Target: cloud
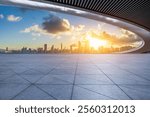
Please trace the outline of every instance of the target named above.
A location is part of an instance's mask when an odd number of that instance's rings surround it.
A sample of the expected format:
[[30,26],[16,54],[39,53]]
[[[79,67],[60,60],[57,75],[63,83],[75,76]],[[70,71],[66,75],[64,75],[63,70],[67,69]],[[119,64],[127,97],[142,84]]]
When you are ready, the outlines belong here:
[[132,31],[130,34],[130,32],[126,32],[124,33],[120,36],[113,35],[108,33],[109,32],[102,32],[101,34],[102,38],[106,39],[107,40],[111,43],[115,45],[128,44],[133,44],[133,43],[141,41],[141,39],[133,33],[132,35]]
[[24,30],[20,32],[25,33],[31,33],[33,37],[34,36],[40,36],[41,34],[45,35],[49,35],[50,34],[46,32],[48,31],[42,29],[39,25],[35,24],[37,25],[34,25],[24,29]]
[[77,25],[79,26],[75,27],[75,30],[78,31],[82,31],[85,27],[85,25]]
[[[34,36],[40,36],[40,34],[45,35],[56,36],[54,37],[61,35],[61,34],[65,35],[63,34],[67,34],[71,33],[74,29],[74,26],[71,25],[69,21],[70,20],[64,19],[62,19],[56,16],[52,15],[49,16],[44,18],[44,20],[41,24],[40,26],[40,24],[36,24],[27,28],[20,32],[27,33],[31,33],[33,37]],[[77,27],[81,29],[84,26],[81,26]]]
[[141,41],[141,38],[139,37],[135,34],[127,30],[121,29],[120,31],[123,33],[119,36],[118,36],[114,34],[110,34],[109,32],[103,31],[99,31],[99,32],[95,30],[92,30],[88,31],[82,35],[82,39],[86,39],[88,35],[89,37],[89,35],[93,38],[94,38],[107,41],[108,42],[112,45],[120,45],[133,44],[137,42]]
[[69,20],[67,19],[60,18],[54,15],[50,15],[50,16],[44,18],[44,20],[41,24],[40,26],[40,24],[36,24],[24,29],[25,30],[20,31],[23,33],[31,33],[33,37],[34,36],[46,35],[50,36],[57,37],[61,35],[70,35],[77,34],[77,32],[79,32],[83,30],[85,26],[83,25],[74,26],[70,24]]
[[7,18],[8,21],[13,22],[18,22],[22,20],[22,17],[12,15],[8,15]]
[[102,28],[107,24],[103,22],[99,24],[98,25],[98,29],[101,30],[102,30]]
[[90,29],[84,30],[85,26],[86,25],[81,25],[81,24],[76,26],[72,25],[71,24],[68,19],[66,19],[60,18],[54,15],[50,15],[50,16],[44,18],[44,21],[40,24],[36,24],[24,29],[24,30],[20,32],[25,33],[31,33],[32,36],[37,37],[42,36],[40,35],[44,35],[51,36],[54,40],[54,38],[56,39],[61,38],[61,36],[67,35],[71,37],[69,38],[73,40],[78,39],[86,39],[87,35],[90,35],[91,37],[99,39],[108,41],[109,42],[113,45],[118,45],[133,44],[136,42],[138,42],[142,40],[135,34],[129,31],[124,29],[120,29],[121,34],[120,35],[112,34],[107,31],[102,31],[102,26],[107,24],[103,24],[99,25],[98,30],[94,29]]
[[2,14],[0,14],[0,19],[3,19],[4,17],[4,15]]
[[57,34],[66,32],[70,32],[72,28],[70,24],[69,20],[65,19],[62,19],[56,16],[52,15],[49,16],[44,18],[45,21],[42,23],[42,27],[44,31],[45,30],[49,33],[53,34]]

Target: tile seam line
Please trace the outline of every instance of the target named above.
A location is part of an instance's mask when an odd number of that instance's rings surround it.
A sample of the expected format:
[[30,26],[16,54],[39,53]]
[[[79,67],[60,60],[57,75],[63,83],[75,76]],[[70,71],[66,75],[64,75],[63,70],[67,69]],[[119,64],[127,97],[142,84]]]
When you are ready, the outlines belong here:
[[29,86],[22,90],[14,96],[11,98],[9,99],[12,100],[19,95],[33,85],[31,83]]
[[76,67],[75,71],[73,84],[72,89],[70,100],[72,100],[74,91],[75,83],[77,72],[78,66],[79,56],[77,56],[76,60],[77,58],[76,63]]
[[116,66],[123,70],[124,70],[140,78],[141,79],[143,79],[147,81],[150,81],[150,80],[142,76],[130,71],[125,68],[120,67],[116,65],[109,62],[111,64],[116,67]]
[[54,66],[55,67],[51,69],[48,73],[44,75],[34,82],[35,83],[36,83],[41,80],[41,79],[45,77],[49,74],[54,70],[55,70],[57,66],[61,64],[63,61],[59,62],[58,64]]
[[41,90],[41,91],[45,93],[51,97],[56,100],[58,100],[58,99],[44,90],[40,87],[35,84],[34,86]]
[[121,89],[123,88],[119,87],[119,85],[114,82],[107,74],[102,71],[104,70],[102,70],[94,63],[90,60],[91,62],[92,63],[102,72],[106,75],[108,79],[112,81],[123,93],[130,99],[133,100],[124,90]]
[[[28,83],[29,85],[29,86],[25,88],[25,89],[18,93],[13,97],[10,99],[12,100],[20,94],[29,88],[29,87],[34,86],[35,86],[35,84],[36,82],[33,83],[21,76],[22,75],[17,73],[11,69],[12,71],[16,73],[16,75],[20,76],[20,77],[30,83]],[[40,88],[37,87],[38,89],[47,94],[47,93]],[[51,97],[55,99],[53,96],[49,95]],[[42,78],[41,76],[40,79]],[[27,69],[26,71],[28,71]]]
[[84,89],[97,94],[103,96],[104,96],[111,99],[116,100],[118,100],[114,98],[103,94],[97,92],[84,87],[77,85],[75,86],[77,86]]

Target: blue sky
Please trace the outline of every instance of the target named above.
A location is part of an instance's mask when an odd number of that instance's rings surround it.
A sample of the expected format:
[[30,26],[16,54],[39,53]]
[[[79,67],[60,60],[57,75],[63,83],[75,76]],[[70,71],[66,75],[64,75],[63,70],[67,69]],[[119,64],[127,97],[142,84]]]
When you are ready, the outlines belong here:
[[[0,6],[0,48],[4,48],[8,47],[12,49],[16,49],[24,47],[22,46],[35,48],[43,46],[46,42],[50,46],[54,43],[57,47],[62,42],[67,45],[72,43],[77,42],[81,34],[89,29],[95,29],[95,31],[98,27],[98,24],[104,24],[101,22],[80,17],[62,13],[41,10],[31,9],[21,8],[13,6]],[[51,31],[50,25],[49,27],[45,26],[44,28],[50,28],[50,30],[46,30],[49,32],[45,34],[42,32],[46,31],[42,29],[42,25],[44,22],[48,22],[49,24],[50,20],[46,21],[43,19],[50,16],[48,15],[51,15],[55,17],[53,18],[59,21],[55,23],[59,23],[62,26],[60,23],[65,23],[66,26],[60,28],[60,30],[56,31],[59,33],[57,34],[52,34],[54,33],[49,31]],[[103,28],[103,30],[107,30],[113,32],[113,33],[117,33],[120,29],[116,27],[113,27],[113,31],[111,26],[107,25]],[[85,27],[80,32],[76,31],[79,25],[81,25]],[[66,34],[66,32],[67,28],[72,34],[73,35]],[[77,33],[75,38],[77,38],[77,40],[71,40],[72,37],[76,35],[74,34]],[[35,24],[37,27],[37,29],[32,29],[35,28]],[[70,26],[69,29],[67,26]],[[62,29],[62,28],[66,28],[66,29]],[[27,30],[29,31],[25,31],[25,29]],[[57,38],[59,39],[54,39]]]

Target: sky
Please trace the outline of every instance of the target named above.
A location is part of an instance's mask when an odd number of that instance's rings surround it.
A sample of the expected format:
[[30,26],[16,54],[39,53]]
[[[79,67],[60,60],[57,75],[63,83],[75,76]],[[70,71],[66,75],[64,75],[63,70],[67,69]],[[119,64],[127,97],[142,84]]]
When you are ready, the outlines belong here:
[[[76,43],[80,40],[89,39],[91,42],[91,46],[95,46],[96,47],[95,43],[99,42],[100,46],[103,42],[101,41],[108,41],[112,43],[110,44],[124,44],[128,42],[132,42],[131,43],[139,41],[138,37],[136,35],[129,31],[124,30],[118,27],[107,24],[102,22],[89,19],[77,16],[67,14],[63,13],[41,10],[25,8],[12,6],[8,6],[0,5],[0,49],[4,49],[7,47],[10,49],[19,49],[23,47],[26,47],[35,49],[39,47],[43,47],[44,44],[48,44],[49,49],[53,44],[57,47],[59,47],[62,42],[64,46],[69,47],[69,45]],[[96,39],[98,39],[98,41],[92,41]]]

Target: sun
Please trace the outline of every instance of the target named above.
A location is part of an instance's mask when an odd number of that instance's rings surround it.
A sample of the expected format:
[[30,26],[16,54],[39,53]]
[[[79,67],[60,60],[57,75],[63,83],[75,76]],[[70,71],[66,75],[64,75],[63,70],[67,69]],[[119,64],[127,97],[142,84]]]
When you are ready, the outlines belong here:
[[87,39],[89,42],[90,46],[96,49],[97,49],[102,46],[106,46],[107,45],[107,41],[106,40],[102,40],[95,38],[92,37],[88,35],[87,38]]

